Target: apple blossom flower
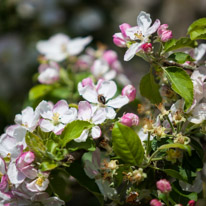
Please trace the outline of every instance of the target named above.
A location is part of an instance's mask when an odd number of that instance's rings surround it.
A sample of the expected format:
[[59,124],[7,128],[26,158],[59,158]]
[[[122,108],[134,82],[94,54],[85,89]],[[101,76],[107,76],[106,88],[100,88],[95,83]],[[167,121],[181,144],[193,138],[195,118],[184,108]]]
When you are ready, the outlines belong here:
[[103,54],[102,58],[106,61],[107,61],[108,64],[111,65],[118,60],[118,57],[116,52],[112,50],[106,50]]
[[70,108],[65,100],[59,100],[53,107],[52,105],[45,101],[43,101],[38,105],[37,109],[43,119],[41,119],[39,125],[42,130],[42,131],[47,132],[53,131],[56,134],[61,134],[61,133],[66,125],[67,124],[75,120],[77,116],[77,110],[74,108]]
[[137,126],[139,122],[139,118],[136,114],[132,113],[127,113],[123,115],[120,119],[120,123],[121,123],[129,127],[133,126]]
[[5,158],[6,157],[12,160],[14,160],[21,154],[22,150],[26,148],[27,146],[25,141],[26,129],[18,125],[12,125],[6,129],[6,133],[2,134],[0,140],[0,153],[1,157]]
[[165,179],[162,179],[158,181],[157,180],[156,185],[158,189],[159,190],[163,193],[169,193],[172,189],[170,183],[170,182]]
[[38,112],[33,110],[33,108],[28,106],[29,107],[27,107],[23,110],[22,110],[21,114],[17,114],[15,117],[15,123],[20,125],[22,126],[31,132],[35,130],[35,129],[38,124],[39,118],[39,114]]
[[49,38],[49,40],[41,41],[38,42],[36,47],[39,52],[44,55],[47,59],[57,61],[57,62],[65,60],[68,56],[73,56],[77,55],[82,52],[86,45],[90,43],[92,39],[90,36],[83,38],[79,37],[74,39],[70,39],[67,35],[59,33]]
[[166,42],[170,40],[172,37],[172,31],[170,30],[168,30],[168,25],[167,24],[163,24],[158,28],[157,33],[162,42]]
[[131,28],[131,25],[127,24],[128,23],[124,23],[119,26],[121,33],[115,33],[113,36],[113,40],[114,44],[118,46],[119,47],[127,47],[126,43],[129,39],[129,38],[126,33],[125,31],[129,28]]
[[29,152],[22,152],[18,158],[14,161],[14,160],[9,163],[8,169],[7,173],[10,181],[12,184],[17,185],[21,184],[26,178],[33,179],[37,176],[37,171],[32,164],[32,161],[33,163],[35,157],[33,152],[27,151]]
[[89,85],[83,88],[82,87],[82,83],[81,81],[78,85],[78,89],[81,96],[85,99],[91,103],[95,104],[97,108],[103,108],[104,113],[103,111],[102,115],[105,115],[107,119],[111,119],[115,118],[116,114],[115,110],[112,108],[120,108],[125,105],[129,102],[129,100],[127,96],[120,95],[113,99],[111,99],[115,94],[117,90],[117,87],[114,81],[109,81],[99,80],[96,86],[91,86]]
[[156,199],[152,199],[150,202],[150,206],[163,206],[162,202],[160,202],[160,201]]
[[142,51],[142,45],[143,45],[149,41],[149,37],[154,33],[156,32],[160,25],[160,21],[157,19],[151,27],[151,25],[152,21],[149,14],[143,11],[141,11],[137,18],[137,26],[129,28],[126,29],[125,32],[129,41],[126,42],[127,46],[129,47],[125,54],[124,59],[126,61],[128,61],[132,59],[136,53],[138,53],[141,49]]
[[136,97],[136,90],[134,86],[132,85],[129,85],[125,86],[122,90],[122,94],[123,96],[127,96],[130,101],[131,102],[132,100],[133,102]]
[[[93,138],[94,139],[99,138],[101,135],[101,130],[99,126],[97,126],[99,124],[103,123],[105,121],[106,117],[103,115],[102,114],[104,113],[104,109],[103,108],[99,108],[97,111],[96,108],[91,105],[86,101],[80,101],[78,107],[78,119],[85,121],[88,121],[92,123],[93,124],[97,125],[96,126],[93,126],[91,130],[91,134]],[[84,129],[82,133],[79,138],[74,139],[74,141],[78,142],[82,142],[86,141],[87,138],[89,134],[90,130],[91,129]]]
[[57,81],[58,81],[59,77],[59,73],[60,69],[57,63],[52,61],[51,61],[47,64],[41,64],[38,69],[39,71],[38,81],[43,84],[51,84]]
[[33,192],[41,192],[46,190],[49,184],[49,180],[48,179],[49,173],[45,172],[43,173],[39,173],[36,179],[31,182],[26,184],[27,189]]

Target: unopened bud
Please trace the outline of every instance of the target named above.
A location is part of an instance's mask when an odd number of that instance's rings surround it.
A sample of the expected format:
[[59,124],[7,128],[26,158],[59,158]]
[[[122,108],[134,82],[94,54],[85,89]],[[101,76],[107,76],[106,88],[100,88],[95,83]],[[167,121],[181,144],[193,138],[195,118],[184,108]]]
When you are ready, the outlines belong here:
[[162,179],[158,181],[157,180],[156,185],[158,189],[159,190],[163,193],[169,193],[172,189],[170,183],[170,182],[165,179]]
[[123,115],[120,119],[120,123],[121,123],[129,127],[133,126],[137,126],[139,122],[139,118],[136,114],[132,113],[127,113]]
[[123,96],[127,96],[129,100],[129,101],[133,101],[136,97],[136,90],[134,86],[132,85],[129,85],[125,86],[122,90],[122,94]]

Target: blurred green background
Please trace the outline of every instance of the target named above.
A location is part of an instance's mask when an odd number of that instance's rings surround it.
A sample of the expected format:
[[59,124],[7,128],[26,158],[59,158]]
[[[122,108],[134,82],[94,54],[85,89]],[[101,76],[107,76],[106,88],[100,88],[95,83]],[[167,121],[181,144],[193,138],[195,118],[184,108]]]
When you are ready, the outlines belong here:
[[[3,133],[4,129],[7,125],[13,124],[14,116],[21,111],[26,100],[29,89],[33,86],[32,78],[33,74],[37,72],[38,64],[37,60],[38,54],[35,47],[38,40],[47,39],[52,35],[61,32],[65,33],[72,37],[92,35],[94,39],[92,45],[94,45],[99,42],[106,44],[108,48],[113,49],[118,52],[120,60],[122,60],[126,73],[134,85],[137,87],[140,79],[148,70],[148,65],[140,59],[136,58],[127,63],[123,62],[124,49],[119,48],[114,45],[112,41],[112,36],[115,32],[119,32],[119,24],[126,22],[132,25],[136,25],[136,18],[140,11],[145,11],[151,14],[153,21],[157,18],[161,19],[161,23],[167,23],[172,31],[175,39],[185,35],[188,27],[194,20],[205,16],[206,12],[206,0],[110,0],[0,0],[0,132]],[[73,198],[69,205],[85,205],[98,205],[95,199],[83,189],[76,189],[74,184]],[[81,193],[81,197],[78,203],[76,202]]]

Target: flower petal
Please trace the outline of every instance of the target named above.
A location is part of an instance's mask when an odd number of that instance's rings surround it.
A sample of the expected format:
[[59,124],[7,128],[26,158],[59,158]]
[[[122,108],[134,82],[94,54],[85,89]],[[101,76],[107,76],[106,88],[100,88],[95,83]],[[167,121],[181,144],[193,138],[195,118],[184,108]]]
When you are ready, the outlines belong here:
[[89,132],[89,130],[87,129],[85,130],[83,130],[83,131],[80,136],[81,137],[79,137],[73,140],[76,142],[85,142],[88,136]]
[[106,107],[105,110],[106,114],[106,118],[109,119],[114,119],[116,115],[116,113],[114,109],[110,107]]
[[143,34],[144,35],[147,30],[150,26],[152,22],[151,17],[150,19],[150,14],[147,13],[143,11],[141,11],[137,18],[137,25],[140,27]]
[[92,122],[95,124],[100,124],[104,122],[106,118],[106,113],[104,108],[98,108],[94,113],[92,118]]
[[154,33],[156,32],[160,25],[160,21],[158,18],[151,27],[145,32],[145,36],[149,36]]
[[113,97],[115,94],[117,90],[117,87],[114,81],[103,81],[100,86],[98,90],[98,94],[101,95],[103,95],[105,98],[107,100]]
[[78,119],[86,121],[89,121],[91,119],[92,113],[92,109],[90,104],[86,101],[80,101],[78,105]]
[[121,95],[117,97],[111,100],[110,99],[106,105],[114,108],[120,108],[125,105],[129,102],[129,100],[127,96],[123,96]]
[[40,129],[41,127],[42,131],[47,132],[53,131],[54,130],[54,126],[50,120],[48,120],[42,119],[40,122]]
[[81,94],[83,98],[92,103],[98,103],[98,94],[95,88],[90,86],[85,86],[85,89],[81,91]]
[[91,134],[93,139],[96,139],[100,137],[101,135],[101,130],[99,126],[94,126],[93,128],[92,126]]
[[141,50],[141,46],[145,43],[135,43],[131,45],[126,52],[124,56],[124,61],[128,61],[132,59],[139,50]]

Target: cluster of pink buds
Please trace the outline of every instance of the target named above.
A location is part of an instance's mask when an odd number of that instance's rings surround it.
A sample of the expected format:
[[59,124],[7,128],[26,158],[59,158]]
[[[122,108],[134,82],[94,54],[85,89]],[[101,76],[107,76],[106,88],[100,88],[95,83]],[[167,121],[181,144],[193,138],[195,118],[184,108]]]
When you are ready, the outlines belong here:
[[167,24],[163,24],[158,28],[157,33],[162,42],[166,42],[170,40],[172,37],[172,31],[170,30],[168,30],[168,25]]
[[156,185],[158,189],[159,190],[163,193],[169,193],[172,189],[170,183],[170,182],[165,179],[162,179],[158,181],[157,180]]

